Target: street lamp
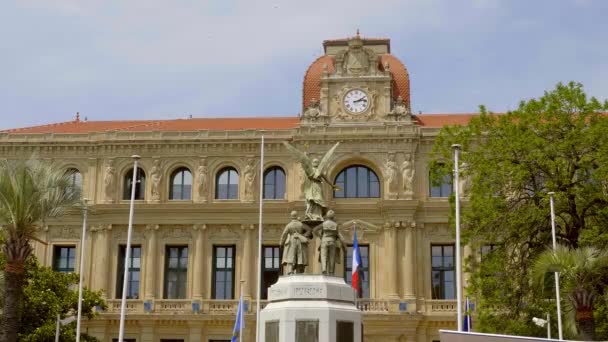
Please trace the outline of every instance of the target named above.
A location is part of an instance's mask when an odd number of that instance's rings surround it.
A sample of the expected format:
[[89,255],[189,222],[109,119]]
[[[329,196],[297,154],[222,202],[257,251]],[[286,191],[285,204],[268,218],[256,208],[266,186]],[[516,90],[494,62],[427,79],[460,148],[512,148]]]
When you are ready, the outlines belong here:
[[550,316],[548,313],[547,316],[546,320],[541,318],[533,317],[532,320],[537,326],[542,327],[547,326],[547,331],[548,339],[551,339],[550,317]]

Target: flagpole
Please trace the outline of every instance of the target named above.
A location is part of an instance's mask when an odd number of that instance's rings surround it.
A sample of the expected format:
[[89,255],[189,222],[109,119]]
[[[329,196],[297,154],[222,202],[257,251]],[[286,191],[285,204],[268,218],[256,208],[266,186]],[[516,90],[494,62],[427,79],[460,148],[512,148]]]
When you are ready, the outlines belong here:
[[56,323],[56,329],[55,338],[55,342],[59,342],[60,328],[60,316],[61,315],[57,314]]
[[[558,325],[558,332],[559,340],[563,339],[562,327],[561,310],[561,302],[559,276],[559,271],[554,273],[556,292],[557,315]],[[555,254],[557,248],[556,237],[555,217],[554,204],[554,192],[549,192],[550,200],[551,225],[552,227],[552,238],[553,250]]]
[[456,284],[457,304],[456,302],[457,310],[457,321],[458,331],[461,332],[463,327],[462,316],[462,308],[461,273],[461,263],[460,240],[460,209],[459,186],[459,154],[461,145],[457,144],[453,144],[452,147],[454,150],[454,177],[455,207],[456,245]]
[[127,237],[127,242],[125,255],[123,281],[121,307],[119,331],[119,337],[118,342],[123,342],[124,335],[124,331],[126,307],[126,301],[128,278],[128,262],[130,258],[131,241],[134,209],[135,191],[137,184],[137,179],[138,161],[141,157],[137,155],[133,155],[132,158],[134,162],[133,176],[131,184],[131,193],[129,217]]
[[80,341],[81,322],[81,318],[83,295],[84,267],[85,253],[85,242],[87,222],[88,210],[87,204],[87,200],[85,197],[83,200],[84,204],[83,211],[83,223],[81,239],[80,256],[80,266],[79,285],[78,300],[77,319],[76,338],[76,342]]
[[241,287],[240,300],[239,307],[240,305],[239,330],[239,341],[241,342],[243,341],[244,325],[243,327],[244,313],[243,293],[243,288],[245,281],[246,280],[241,280]]
[[257,295],[256,318],[256,342],[259,342],[260,332],[260,319],[261,283],[262,252],[262,237],[263,215],[262,216],[263,208],[263,193],[264,191],[263,186],[264,156],[264,137],[262,134],[261,139],[261,144],[260,151],[261,155],[260,168],[260,173],[259,181],[260,179],[259,196],[259,212],[258,235],[258,249],[257,282]]

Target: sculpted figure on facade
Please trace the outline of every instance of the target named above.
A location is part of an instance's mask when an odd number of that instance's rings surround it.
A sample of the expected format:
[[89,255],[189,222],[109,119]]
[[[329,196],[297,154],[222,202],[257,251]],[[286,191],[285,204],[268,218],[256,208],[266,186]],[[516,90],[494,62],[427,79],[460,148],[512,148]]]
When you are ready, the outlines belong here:
[[469,197],[471,184],[470,177],[467,163],[463,163],[461,167],[462,173],[459,178],[459,185],[460,195],[463,197]]
[[321,110],[320,104],[318,100],[313,98],[310,102],[308,107],[305,110],[303,114],[304,120],[307,122],[316,122],[325,117]]
[[153,166],[150,173],[151,179],[151,199],[154,201],[160,201],[160,192],[162,177],[162,172],[160,162],[158,159],[154,161]]
[[327,183],[334,189],[338,189],[327,177],[325,173],[326,169],[335,150],[338,146],[339,142],[334,145],[323,157],[320,162],[317,158],[312,159],[303,152],[297,149],[287,142],[283,142],[287,149],[291,152],[292,156],[298,159],[305,173],[306,177],[303,184],[303,190],[306,203],[305,221],[323,221],[323,216],[327,211],[327,206],[325,196],[323,189],[323,182]]
[[308,245],[310,233],[304,224],[298,219],[296,211],[290,212],[291,220],[285,227],[280,239],[280,244],[283,248],[283,253],[282,262],[284,275],[293,274],[304,273],[305,269],[308,264]]
[[244,172],[245,185],[244,190],[243,196],[245,201],[253,201],[254,195],[254,184],[256,172],[255,171],[255,159],[250,158],[247,162]]
[[414,191],[413,187],[415,172],[414,164],[412,154],[405,155],[405,159],[401,166],[402,182],[403,189],[404,195],[406,199],[412,199],[413,197]]
[[115,187],[114,183],[115,179],[115,175],[116,171],[112,160],[108,160],[107,165],[105,170],[104,181],[104,188],[105,200],[109,202],[113,201],[113,198]]
[[395,153],[389,153],[386,161],[384,167],[384,172],[386,176],[387,192],[389,198],[396,198],[397,191],[398,185],[397,186],[398,180],[398,170],[397,165],[395,159]]
[[387,115],[390,117],[394,120],[397,121],[410,121],[411,119],[411,114],[409,111],[405,102],[401,96],[398,96],[394,103],[393,108],[389,114]]
[[338,225],[334,220],[334,210],[329,210],[326,215],[325,221],[313,229],[313,233],[321,239],[321,243],[319,247],[319,259],[321,266],[322,274],[327,275],[335,275],[335,267],[336,263],[340,263],[341,256],[341,252],[344,252],[346,244],[338,229]]
[[199,165],[197,169],[198,195],[200,202],[205,202],[207,198],[208,186],[208,169],[205,158],[202,158]]

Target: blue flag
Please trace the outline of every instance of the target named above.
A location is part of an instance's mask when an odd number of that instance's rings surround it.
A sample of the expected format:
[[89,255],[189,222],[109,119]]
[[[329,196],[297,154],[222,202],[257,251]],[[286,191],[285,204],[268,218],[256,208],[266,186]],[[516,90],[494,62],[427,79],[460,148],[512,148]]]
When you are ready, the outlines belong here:
[[465,313],[463,321],[463,331],[469,332],[472,331],[472,321],[470,309],[470,305],[468,297],[466,297],[465,304]]
[[244,329],[244,319],[243,312],[244,308],[243,303],[243,298],[242,293],[241,293],[237,311],[235,323],[231,340],[231,342],[237,342],[237,338],[242,334],[242,330]]

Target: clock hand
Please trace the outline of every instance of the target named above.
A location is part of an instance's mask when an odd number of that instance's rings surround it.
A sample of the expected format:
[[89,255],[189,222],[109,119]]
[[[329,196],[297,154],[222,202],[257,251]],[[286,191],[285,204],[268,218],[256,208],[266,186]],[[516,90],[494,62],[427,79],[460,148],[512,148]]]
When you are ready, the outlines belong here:
[[353,101],[353,103],[355,103],[363,101],[367,102],[366,101],[368,100],[364,97],[361,98],[357,100]]

